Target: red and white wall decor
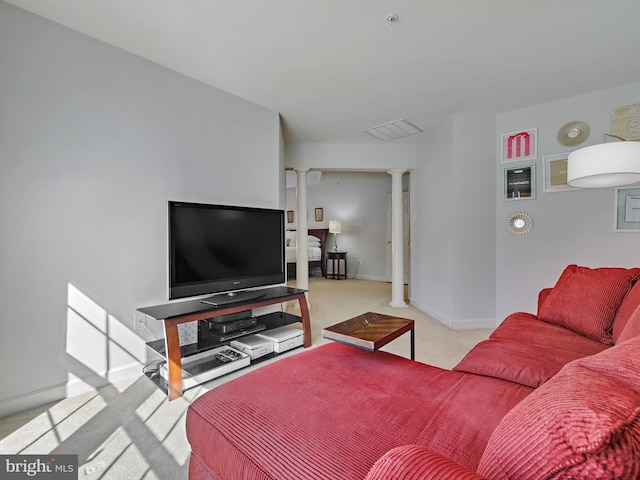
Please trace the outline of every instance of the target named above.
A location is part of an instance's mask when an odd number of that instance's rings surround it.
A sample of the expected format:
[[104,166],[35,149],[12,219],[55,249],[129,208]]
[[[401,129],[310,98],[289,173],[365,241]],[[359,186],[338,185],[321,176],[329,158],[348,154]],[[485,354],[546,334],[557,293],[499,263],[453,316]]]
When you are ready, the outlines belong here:
[[537,128],[531,128],[529,129],[501,134],[501,162],[503,163],[530,160],[537,159]]

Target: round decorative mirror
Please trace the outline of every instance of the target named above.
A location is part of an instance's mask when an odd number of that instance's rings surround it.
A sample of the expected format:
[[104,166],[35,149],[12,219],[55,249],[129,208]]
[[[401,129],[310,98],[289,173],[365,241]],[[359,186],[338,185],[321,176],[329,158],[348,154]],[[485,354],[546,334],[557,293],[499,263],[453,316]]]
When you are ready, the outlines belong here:
[[581,121],[573,121],[565,124],[559,130],[557,136],[559,143],[566,146],[575,146],[585,141],[589,137],[590,131],[589,125]]
[[533,225],[533,221],[532,217],[528,214],[523,212],[517,212],[509,217],[507,223],[507,227],[512,233],[520,235],[528,233],[531,229]]

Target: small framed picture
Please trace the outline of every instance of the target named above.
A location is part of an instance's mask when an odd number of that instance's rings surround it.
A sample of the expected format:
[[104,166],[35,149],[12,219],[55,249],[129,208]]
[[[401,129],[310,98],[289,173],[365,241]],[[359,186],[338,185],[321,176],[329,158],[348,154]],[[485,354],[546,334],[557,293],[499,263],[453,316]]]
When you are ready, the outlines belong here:
[[501,134],[501,163],[514,162],[520,161],[533,160],[537,158],[537,128],[531,128],[529,129]]
[[320,222],[323,221],[323,209],[321,208],[315,208],[315,220],[316,222]]
[[640,187],[617,187],[615,194],[615,231],[640,231]]
[[509,167],[504,169],[504,200],[514,200],[535,199],[536,194],[535,187],[536,180],[535,177],[535,164],[531,164],[515,167]]
[[579,188],[572,187],[567,184],[567,175],[568,153],[564,153],[560,154],[550,155],[543,157],[544,173],[544,193],[562,191],[576,190]]
[[294,212],[293,210],[289,210],[286,212],[287,216],[287,222],[290,223],[294,223]]

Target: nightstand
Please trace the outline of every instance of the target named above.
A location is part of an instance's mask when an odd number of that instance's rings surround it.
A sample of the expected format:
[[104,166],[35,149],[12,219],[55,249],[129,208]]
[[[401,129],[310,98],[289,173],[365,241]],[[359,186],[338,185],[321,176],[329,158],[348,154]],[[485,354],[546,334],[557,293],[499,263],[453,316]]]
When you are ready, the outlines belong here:
[[[327,266],[326,270],[327,274],[327,278],[330,278],[338,280],[342,278],[347,279],[347,251],[327,251],[326,254]],[[340,266],[342,260],[344,264],[344,273],[341,273]],[[332,268],[330,274],[328,267],[329,261],[332,261]]]

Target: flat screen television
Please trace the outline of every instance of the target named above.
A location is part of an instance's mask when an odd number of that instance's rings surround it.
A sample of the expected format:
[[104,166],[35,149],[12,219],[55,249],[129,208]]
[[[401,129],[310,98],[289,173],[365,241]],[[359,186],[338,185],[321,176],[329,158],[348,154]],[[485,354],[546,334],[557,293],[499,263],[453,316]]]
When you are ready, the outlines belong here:
[[240,291],[246,289],[283,283],[285,279],[285,247],[284,210],[170,201],[168,207],[169,243],[169,299],[174,299],[209,294],[218,294],[202,301],[216,305],[241,301],[262,296],[260,290]]

